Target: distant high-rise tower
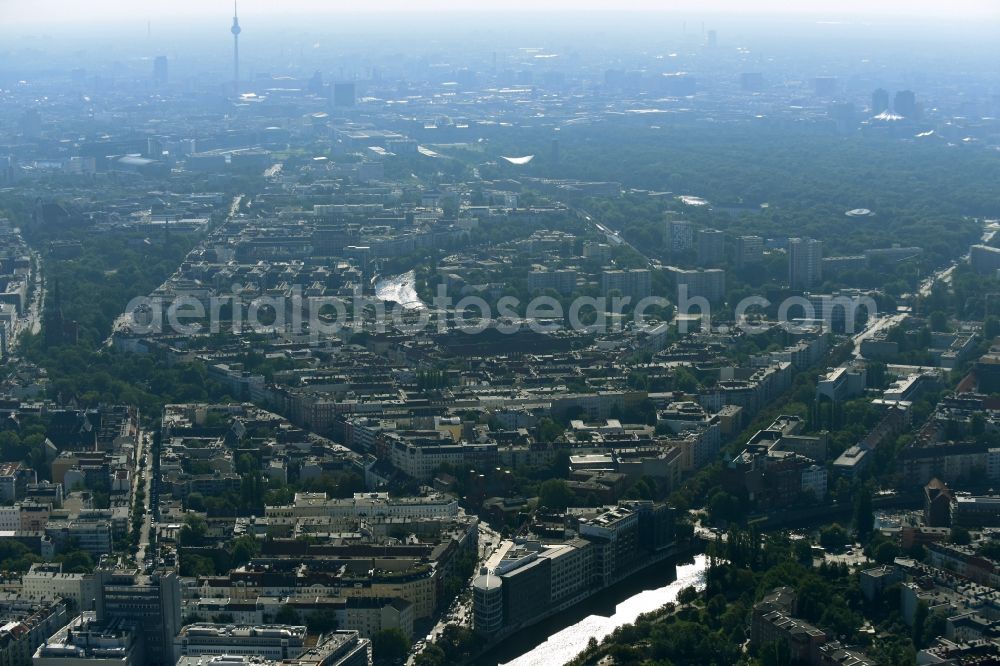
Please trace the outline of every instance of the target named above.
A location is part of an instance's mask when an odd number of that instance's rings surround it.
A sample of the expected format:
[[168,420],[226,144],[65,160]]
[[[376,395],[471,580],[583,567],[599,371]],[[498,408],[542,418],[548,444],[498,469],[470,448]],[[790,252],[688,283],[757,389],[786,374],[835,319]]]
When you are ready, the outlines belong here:
[[155,137],[147,137],[147,147],[145,156],[151,159],[160,160],[163,156],[163,145],[159,138]]
[[707,45],[711,48],[715,48],[717,45],[717,31],[713,29],[708,31],[707,36]]
[[718,266],[724,263],[725,255],[725,236],[724,232],[714,229],[702,229],[697,232],[697,262],[699,266],[707,266],[711,267]]
[[792,289],[808,289],[818,284],[822,276],[822,241],[806,238],[790,238],[788,242],[789,264],[789,283]]
[[159,86],[166,85],[168,80],[168,64],[167,57],[162,55],[156,57],[154,61],[153,72],[153,79],[155,84]]
[[238,15],[237,11],[236,0],[234,0],[234,14],[231,32],[234,37],[234,92],[239,95],[239,36],[241,32],[241,28],[238,21]]
[[687,252],[693,249],[694,245],[694,230],[693,223],[688,221],[674,220],[666,220],[664,228],[664,240],[666,248],[672,255]]
[[739,236],[736,241],[736,260],[737,266],[741,268],[749,264],[754,264],[760,262],[763,258],[763,251],[764,241],[761,236]]
[[894,112],[898,115],[910,119],[915,119],[918,114],[918,110],[915,95],[912,91],[906,90],[896,92],[894,99]]
[[889,93],[885,89],[879,88],[874,91],[872,95],[871,110],[871,115],[877,115],[889,111]]

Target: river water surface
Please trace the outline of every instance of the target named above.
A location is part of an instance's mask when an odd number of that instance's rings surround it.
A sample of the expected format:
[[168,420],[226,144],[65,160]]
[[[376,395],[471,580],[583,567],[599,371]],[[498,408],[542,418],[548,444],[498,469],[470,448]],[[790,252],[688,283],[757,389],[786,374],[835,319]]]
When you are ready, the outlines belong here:
[[415,274],[412,270],[396,276],[381,278],[375,283],[375,296],[381,300],[392,303],[397,303],[408,309],[425,309],[426,305],[420,300],[415,288]]
[[[696,555],[693,560],[675,565],[671,560],[642,572],[631,579],[599,593],[576,608],[567,610],[503,641],[502,645],[479,661],[483,664],[502,664],[506,666],[561,666],[584,650],[591,636],[600,641],[617,627],[634,622],[639,615],[655,610],[667,603],[675,601],[680,590],[688,586],[702,587],[708,563],[706,555]],[[566,626],[566,618],[573,623]]]

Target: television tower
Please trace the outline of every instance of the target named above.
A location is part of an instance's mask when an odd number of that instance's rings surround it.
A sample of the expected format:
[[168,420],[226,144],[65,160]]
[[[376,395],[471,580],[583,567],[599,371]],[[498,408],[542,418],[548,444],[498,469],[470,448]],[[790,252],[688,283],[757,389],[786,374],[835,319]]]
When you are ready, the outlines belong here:
[[238,17],[236,0],[234,0],[234,15],[231,29],[234,39],[234,89],[235,94],[239,95],[239,36],[241,32],[241,28],[238,21]]

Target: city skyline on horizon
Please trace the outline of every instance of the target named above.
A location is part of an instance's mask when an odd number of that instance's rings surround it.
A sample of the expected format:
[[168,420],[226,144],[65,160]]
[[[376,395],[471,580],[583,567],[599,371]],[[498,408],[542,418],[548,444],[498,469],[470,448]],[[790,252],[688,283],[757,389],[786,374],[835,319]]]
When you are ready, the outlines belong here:
[[[653,0],[633,0],[612,4],[604,0],[584,0],[580,2],[565,0],[512,0],[502,3],[479,3],[474,8],[456,7],[447,0],[424,0],[417,5],[401,0],[379,0],[365,4],[364,8],[336,6],[311,0],[291,0],[278,7],[265,0],[244,0],[240,4],[241,14],[262,16],[286,16],[304,14],[319,16],[350,16],[379,14],[390,12],[412,15],[433,12],[445,12],[455,15],[483,13],[526,13],[567,11],[576,14],[595,12],[645,12],[665,14],[725,15],[730,17],[785,16],[800,18],[824,16],[891,19],[950,18],[959,20],[1000,18],[1000,7],[986,0],[958,0],[945,6],[931,0],[906,1],[887,0],[876,5],[860,0],[846,0],[836,3],[803,3],[793,7],[776,0],[758,0],[751,4],[730,0],[676,1],[667,6]],[[7,25],[59,24],[66,21],[86,25],[89,20],[96,23],[141,21],[171,18],[189,18],[210,19],[216,16],[229,15],[233,8],[227,0],[211,6],[192,0],[179,0],[166,4],[148,3],[140,7],[124,0],[107,0],[82,6],[71,0],[42,0],[36,3],[0,6],[0,16]]]

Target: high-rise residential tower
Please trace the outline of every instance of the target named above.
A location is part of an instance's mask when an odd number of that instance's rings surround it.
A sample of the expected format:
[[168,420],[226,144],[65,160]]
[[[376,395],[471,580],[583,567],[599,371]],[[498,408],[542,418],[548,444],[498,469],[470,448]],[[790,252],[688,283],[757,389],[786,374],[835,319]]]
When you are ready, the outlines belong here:
[[871,115],[878,115],[888,111],[890,107],[889,102],[889,93],[885,89],[879,88],[874,91],[872,95],[871,110]]
[[808,289],[818,284],[822,276],[822,242],[809,238],[790,238],[788,242],[789,262],[789,284],[794,289]]

